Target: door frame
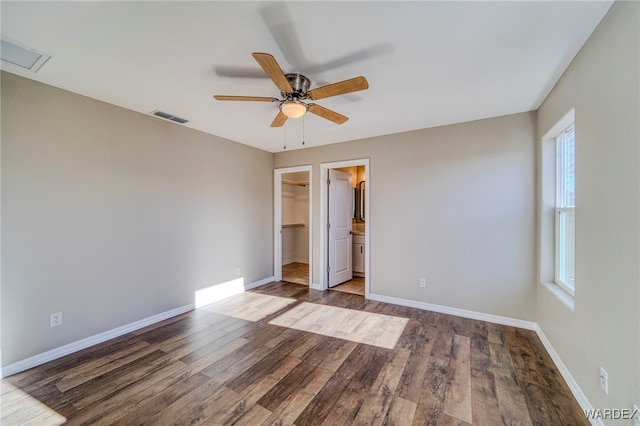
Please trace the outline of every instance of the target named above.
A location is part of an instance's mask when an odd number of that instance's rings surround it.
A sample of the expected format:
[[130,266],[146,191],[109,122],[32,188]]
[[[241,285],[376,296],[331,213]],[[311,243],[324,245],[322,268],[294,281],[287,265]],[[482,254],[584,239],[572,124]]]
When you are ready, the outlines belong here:
[[370,226],[371,222],[370,195],[370,169],[369,158],[359,159],[325,163],[320,163],[320,239],[322,242],[322,249],[320,253],[320,265],[322,265],[322,290],[327,290],[329,281],[328,272],[328,232],[327,228],[328,214],[328,193],[327,182],[329,169],[334,169],[357,166],[364,166],[365,168],[365,206],[366,217],[365,224],[365,254],[364,258],[365,266],[365,298],[369,299],[370,289],[370,246]]
[[[328,263],[330,266],[328,273],[328,287],[332,288],[338,285],[353,279],[353,266],[352,262],[353,248],[353,223],[354,203],[353,197],[354,193],[352,185],[354,181],[353,175],[344,171],[331,168],[327,174],[332,183],[328,187],[328,197],[327,222],[331,223],[331,227],[329,227],[327,233],[328,248],[327,252],[328,256]],[[336,244],[338,240],[346,241],[347,244],[345,256],[347,256],[346,269],[338,271],[338,261],[340,258]],[[340,205],[341,194],[344,194],[344,201],[348,205]],[[338,185],[337,181],[342,181],[343,185]],[[343,227],[340,226],[340,222],[344,220]],[[336,202],[333,206],[331,202]]]
[[275,282],[282,280],[282,178],[283,174],[298,172],[308,172],[309,182],[308,188],[309,194],[308,230],[309,234],[309,257],[308,261],[309,269],[309,287],[312,287],[313,243],[313,218],[312,214],[313,210],[313,165],[299,166],[274,169],[274,261],[273,265]]

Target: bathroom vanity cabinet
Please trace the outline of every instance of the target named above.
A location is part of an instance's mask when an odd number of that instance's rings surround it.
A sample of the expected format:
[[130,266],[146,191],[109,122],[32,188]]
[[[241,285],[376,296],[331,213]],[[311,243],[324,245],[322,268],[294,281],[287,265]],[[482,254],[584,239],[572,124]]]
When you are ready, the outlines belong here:
[[353,252],[352,259],[353,272],[354,276],[364,276],[365,269],[364,266],[365,240],[365,236],[361,234],[354,234],[352,241]]

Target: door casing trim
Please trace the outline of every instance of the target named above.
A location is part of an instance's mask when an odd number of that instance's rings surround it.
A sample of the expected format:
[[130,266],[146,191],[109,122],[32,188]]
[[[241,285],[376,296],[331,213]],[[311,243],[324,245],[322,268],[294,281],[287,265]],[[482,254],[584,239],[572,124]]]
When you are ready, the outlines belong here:
[[370,166],[368,158],[324,163],[320,163],[320,239],[322,243],[322,249],[320,252],[322,274],[321,290],[327,290],[329,279],[327,270],[328,262],[328,234],[327,230],[328,212],[328,193],[327,182],[329,169],[359,166],[365,166],[365,180],[367,183],[365,186],[365,210],[366,214],[365,227],[365,254],[364,258],[365,266],[365,298],[369,299],[371,278],[370,269],[370,227],[372,215],[370,207]]
[[280,281],[282,278],[282,236],[281,232],[282,228],[282,174],[298,172],[308,172],[309,180],[309,213],[308,227],[309,231],[309,281],[308,285],[312,288],[313,276],[313,206],[313,165],[306,165],[284,168],[274,169],[274,256],[273,264],[274,274],[274,281]]

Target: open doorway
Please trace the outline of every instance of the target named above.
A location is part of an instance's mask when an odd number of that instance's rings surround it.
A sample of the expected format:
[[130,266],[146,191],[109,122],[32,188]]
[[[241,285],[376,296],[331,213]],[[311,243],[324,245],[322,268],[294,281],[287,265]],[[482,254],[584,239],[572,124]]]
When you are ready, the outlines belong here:
[[310,230],[312,213],[311,200],[311,166],[301,166],[275,170],[274,193],[274,276],[277,281],[286,281],[309,286],[312,279],[311,255],[312,251],[312,234]]
[[[369,227],[370,223],[369,206],[369,159],[363,159],[321,164],[321,173],[322,179],[326,179],[326,184],[321,184],[321,224],[320,228],[322,241],[321,262],[323,266],[323,289],[330,288],[368,296],[370,287],[370,258]],[[345,237],[332,231],[338,228],[342,233],[343,223],[338,223],[335,214],[334,208],[342,203],[339,195],[334,199],[337,187],[330,184],[330,175],[336,176],[337,171],[340,176],[349,175],[349,204],[350,212],[349,219],[348,240],[340,240]],[[336,279],[334,272],[343,273],[345,269],[350,269],[348,280],[343,278]],[[348,241],[348,249],[345,249],[344,241]],[[341,259],[345,254],[349,255],[347,259]]]

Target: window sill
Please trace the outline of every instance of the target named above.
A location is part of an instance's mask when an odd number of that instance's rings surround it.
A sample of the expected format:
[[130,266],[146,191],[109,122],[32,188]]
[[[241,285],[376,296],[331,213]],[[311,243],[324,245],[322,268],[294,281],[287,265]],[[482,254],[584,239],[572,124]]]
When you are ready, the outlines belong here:
[[554,283],[541,283],[546,288],[564,305],[572,312],[574,311],[574,297],[569,294],[558,285]]

